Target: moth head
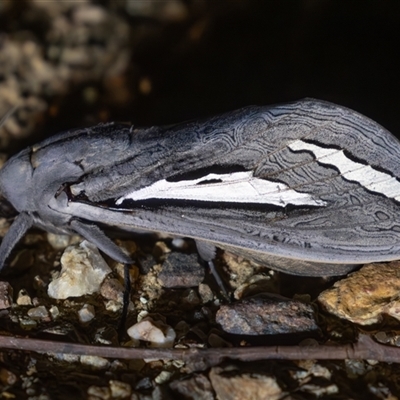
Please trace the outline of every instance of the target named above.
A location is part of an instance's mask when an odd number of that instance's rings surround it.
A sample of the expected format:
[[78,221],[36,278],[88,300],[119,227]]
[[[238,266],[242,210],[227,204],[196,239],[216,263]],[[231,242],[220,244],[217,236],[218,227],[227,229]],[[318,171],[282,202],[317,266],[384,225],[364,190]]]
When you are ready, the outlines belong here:
[[15,209],[20,212],[25,211],[32,211],[32,190],[31,186],[33,169],[30,162],[29,153],[25,150],[8,160],[4,165],[0,171],[0,192],[3,197],[10,202]]

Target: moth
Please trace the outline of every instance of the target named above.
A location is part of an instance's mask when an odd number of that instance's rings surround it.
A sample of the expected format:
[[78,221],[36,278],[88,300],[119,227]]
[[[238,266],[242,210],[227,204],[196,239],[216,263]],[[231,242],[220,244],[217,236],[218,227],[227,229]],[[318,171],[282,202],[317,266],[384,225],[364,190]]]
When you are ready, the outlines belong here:
[[19,213],[2,241],[0,248],[0,265],[3,266],[12,249],[31,226],[62,234],[80,234],[112,258],[123,263],[131,263],[131,258],[103,233],[109,227],[130,231],[161,232],[172,236],[194,238],[202,258],[211,259],[218,247],[288,273],[313,276],[342,275],[356,265],[369,262],[394,260],[400,257],[400,143],[394,136],[375,122],[349,109],[320,100],[307,99],[276,106],[251,106],[211,118],[164,127],[139,128],[111,123],[64,132],[25,149],[8,160],[0,171],[0,192]]

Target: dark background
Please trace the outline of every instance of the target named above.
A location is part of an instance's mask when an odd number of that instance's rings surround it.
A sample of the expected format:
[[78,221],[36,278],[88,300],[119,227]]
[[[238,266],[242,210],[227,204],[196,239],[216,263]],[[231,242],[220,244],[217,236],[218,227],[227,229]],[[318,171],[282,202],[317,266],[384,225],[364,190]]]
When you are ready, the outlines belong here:
[[[137,125],[165,124],[215,114],[251,104],[270,104],[289,101],[305,97],[324,99],[350,107],[379,122],[395,134],[400,135],[399,71],[400,5],[398,0],[370,1],[300,0],[296,1],[266,0],[184,0],[180,2],[185,12],[183,17],[174,19],[163,18],[160,14],[134,14],[127,12],[125,1],[91,1],[103,7],[110,13],[115,13],[129,23],[131,30],[129,40],[131,56],[123,77],[123,89],[129,94],[115,102],[102,81],[87,81],[71,86],[61,99],[57,98],[58,111],[39,126],[37,139],[63,129],[95,123],[105,119],[110,120],[129,121]],[[30,30],[39,41],[45,37],[45,19],[37,21],[27,15],[30,1],[13,1],[12,6],[0,15],[0,24],[4,33],[12,36],[21,29]],[[87,85],[97,86],[100,96],[90,105],[85,104],[82,94]],[[143,78],[151,83],[151,90],[139,89]],[[48,96],[47,100],[50,105],[55,100]]]
[[396,1],[267,1],[229,1],[209,2],[203,17],[207,20],[201,40],[188,42],[184,26],[166,27],[164,33],[145,47],[137,49],[133,60],[145,74],[150,76],[154,82],[154,92],[146,98],[140,98],[132,108],[135,120],[145,124],[169,122],[224,111],[251,104],[268,104],[288,101],[305,97],[313,97],[332,101],[355,109],[375,119],[393,132],[400,134],[399,102],[400,42],[400,2]]

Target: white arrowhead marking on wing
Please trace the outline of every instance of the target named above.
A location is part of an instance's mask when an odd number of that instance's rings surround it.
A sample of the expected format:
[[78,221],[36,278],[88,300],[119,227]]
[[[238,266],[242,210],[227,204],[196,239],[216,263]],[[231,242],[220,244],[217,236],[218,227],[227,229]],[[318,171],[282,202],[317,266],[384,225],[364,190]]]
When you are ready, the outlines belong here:
[[214,174],[212,173],[200,178],[191,180],[184,180],[176,182],[170,182],[164,179],[156,182],[149,186],[130,193],[118,199],[116,203],[118,206],[125,200],[166,199],[219,202],[270,204],[284,207],[289,204],[294,205],[321,206],[327,205],[324,201],[318,199],[314,199],[310,194],[297,192],[284,184],[254,177],[252,171],[245,171],[226,174]]

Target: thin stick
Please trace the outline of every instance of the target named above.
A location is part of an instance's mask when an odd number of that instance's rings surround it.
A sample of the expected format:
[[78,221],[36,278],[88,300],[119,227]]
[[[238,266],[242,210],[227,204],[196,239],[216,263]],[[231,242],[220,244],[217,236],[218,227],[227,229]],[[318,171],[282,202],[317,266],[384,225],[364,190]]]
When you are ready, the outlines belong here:
[[376,343],[368,335],[360,335],[358,342],[352,345],[287,346],[244,347],[238,348],[217,348],[203,349],[195,348],[185,349],[139,348],[113,347],[86,345],[26,338],[21,338],[5,336],[0,336],[0,348],[7,349],[14,349],[26,351],[33,351],[43,353],[63,353],[79,355],[91,355],[117,359],[157,359],[180,360],[185,361],[192,370],[203,370],[220,363],[226,359],[231,359],[243,361],[253,361],[270,359],[289,360],[312,359],[326,360],[341,359],[371,359],[383,362],[391,362],[400,363],[400,348],[387,346]]

